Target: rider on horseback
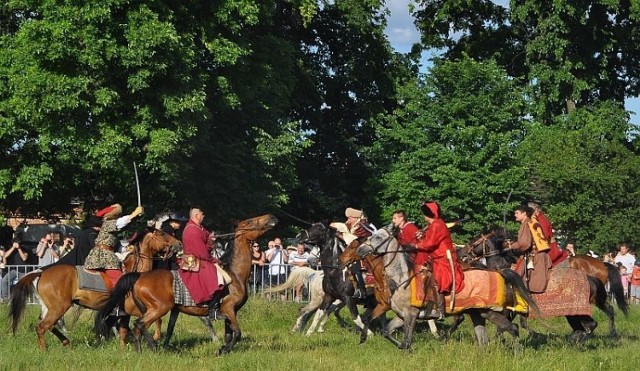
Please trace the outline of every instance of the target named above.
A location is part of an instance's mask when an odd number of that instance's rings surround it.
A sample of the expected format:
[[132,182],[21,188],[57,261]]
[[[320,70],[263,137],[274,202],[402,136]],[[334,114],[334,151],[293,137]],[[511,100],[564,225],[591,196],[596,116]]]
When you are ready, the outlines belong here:
[[[341,234],[341,237],[346,244],[350,245],[353,241],[357,240],[361,242],[371,236],[376,229],[373,224],[369,223],[364,211],[348,207],[345,211],[346,221],[342,226],[341,223],[332,223],[332,226],[338,230]],[[357,299],[361,299],[366,298],[366,287],[364,278],[362,273],[363,271],[361,264],[351,264],[350,269],[357,284],[353,297]],[[346,225],[346,231],[344,228]]]
[[545,239],[549,244],[549,250],[548,254],[552,262],[552,265],[555,266],[567,259],[570,254],[566,251],[559,250],[558,244],[553,233],[553,228],[548,218],[541,209],[540,201],[529,201],[527,205],[534,210],[531,219],[532,221],[539,224]]
[[520,276],[524,278],[530,291],[536,293],[544,292],[548,282],[549,270],[553,266],[550,258],[548,252],[550,248],[548,243],[544,238],[540,225],[530,219],[534,212],[532,208],[526,205],[520,205],[515,208],[514,214],[516,221],[521,222],[517,241],[512,241],[508,240],[504,243],[508,249],[516,250],[523,255],[516,264],[515,270]]
[[95,213],[97,217],[103,218],[103,222],[95,241],[95,245],[89,253],[84,263],[85,269],[94,270],[103,270],[110,279],[115,284],[122,275],[120,261],[116,255],[114,249],[118,245],[119,241],[115,233],[128,225],[132,220],[143,212],[142,206],[138,206],[132,213],[121,217],[122,211],[122,206],[118,204],[114,204]]
[[180,277],[189,291],[195,303],[206,303],[209,307],[209,317],[214,320],[225,320],[227,317],[219,313],[220,304],[224,294],[224,282],[219,282],[216,264],[217,260],[211,256],[211,251],[214,246],[211,233],[201,225],[204,218],[204,212],[199,208],[193,207],[190,212],[190,218],[185,227],[182,234],[182,240],[184,248],[183,260],[188,256],[199,261],[199,270],[179,270]]
[[[420,207],[428,227],[425,232],[419,231],[417,236],[418,240],[416,246],[417,253],[415,258],[414,267],[414,273],[424,278],[425,276],[420,273],[428,268],[424,267],[428,260],[432,261],[433,275],[436,286],[436,309],[429,316],[434,318],[443,319],[445,314],[444,303],[445,301],[444,296],[454,290],[456,293],[463,289],[464,285],[464,276],[462,268],[458,260],[456,251],[449,230],[441,217],[441,213],[440,206],[435,202],[426,202]],[[452,258],[452,262],[447,259],[447,250]],[[452,273],[451,264],[453,263],[454,268]],[[451,287],[455,283],[455,287]]]

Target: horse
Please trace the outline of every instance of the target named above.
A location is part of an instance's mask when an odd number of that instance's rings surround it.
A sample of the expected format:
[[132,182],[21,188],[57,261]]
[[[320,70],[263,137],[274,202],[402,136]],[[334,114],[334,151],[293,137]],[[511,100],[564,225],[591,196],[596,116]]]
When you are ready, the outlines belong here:
[[[128,314],[139,317],[135,322],[135,341],[137,352],[141,351],[140,339],[143,335],[152,349],[157,349],[156,341],[145,331],[151,324],[169,312],[179,312],[200,317],[208,314],[208,307],[187,306],[175,304],[175,295],[173,289],[174,276],[169,270],[154,270],[149,272],[137,273],[128,273],[121,278],[106,302],[96,315],[94,329],[99,336],[106,336],[109,332],[106,320],[110,312],[117,307],[123,307]],[[223,259],[223,263],[227,272],[232,278],[232,283],[225,289],[227,293],[221,302],[220,312],[226,316],[224,344],[217,352],[218,356],[230,352],[241,337],[241,333],[236,313],[244,306],[248,298],[248,282],[251,271],[251,248],[250,241],[256,240],[262,235],[275,226],[278,220],[271,213],[239,222],[236,228],[234,242]],[[171,335],[168,330],[167,336]]]
[[[345,248],[344,243],[336,234],[335,230],[321,222],[313,224],[309,229],[305,230],[296,236],[297,242],[320,247],[320,260],[323,273],[322,287],[324,292],[324,296],[311,325],[307,332],[309,334],[316,330],[317,326],[323,327],[331,313],[336,313],[346,305],[356,326],[363,330],[364,324],[357,309],[357,304],[363,304],[365,308],[365,319],[376,305],[375,295],[367,294],[364,299],[353,298],[355,289],[353,284],[339,266],[338,258]],[[372,335],[371,331],[366,334]],[[307,321],[303,319],[303,324]]]
[[[361,256],[368,254],[383,255],[385,277],[391,293],[390,301],[392,310],[396,313],[396,317],[391,320],[383,332],[384,337],[401,349],[407,349],[411,348],[414,328],[417,320],[426,318],[426,311],[410,305],[411,289],[409,284],[413,276],[413,267],[410,259],[406,251],[402,250],[392,231],[395,226],[391,225],[377,231],[372,235],[370,244],[359,246]],[[480,346],[485,345],[488,341],[485,325],[487,319],[496,324],[500,332],[509,332],[514,338],[518,338],[518,328],[501,312],[500,308],[487,308],[462,309],[460,313],[471,315],[477,340]],[[503,291],[511,295],[510,302],[516,302],[516,296],[520,296],[529,308],[535,309],[536,305],[519,276],[505,272],[500,275],[504,276]],[[404,327],[403,341],[396,340],[392,335],[394,331],[400,327]],[[431,286],[426,290],[433,290],[435,286]],[[509,289],[509,284],[514,289]]]
[[[59,264],[34,271],[22,277],[15,287],[12,293],[9,306],[10,325],[14,335],[24,313],[28,297],[35,291],[43,309],[36,330],[40,349],[44,351],[46,347],[44,335],[49,330],[66,346],[70,344],[69,340],[59,329],[54,326],[73,304],[86,308],[96,310],[101,307],[110,295],[104,292],[79,289],[78,273],[75,266]],[[146,235],[141,244],[140,250],[144,252],[140,260],[150,260],[155,253],[177,249],[182,245],[177,239],[161,231],[157,230]],[[120,322],[120,344],[124,345],[128,321],[128,317],[121,317]]]
[[[603,278],[603,270],[586,257],[578,257],[569,259],[569,267],[581,271],[587,275],[590,289],[590,302],[594,304],[606,314],[609,320],[609,333],[611,337],[617,337],[617,332],[615,327],[614,310],[607,300],[607,295],[604,284],[608,280],[616,298],[620,309],[627,315],[628,309],[622,290],[619,273],[615,267],[605,267],[609,274]],[[488,269],[493,270],[509,268],[515,262],[516,258],[512,250],[504,250],[502,246],[505,236],[494,228],[486,234],[482,234],[460,250],[460,258],[470,262],[474,262],[484,258]],[[572,336],[578,341],[582,341],[591,334],[598,324],[591,316],[565,316],[573,330]],[[525,317],[521,317],[521,323],[524,329],[529,329]],[[596,277],[590,274],[597,274]]]

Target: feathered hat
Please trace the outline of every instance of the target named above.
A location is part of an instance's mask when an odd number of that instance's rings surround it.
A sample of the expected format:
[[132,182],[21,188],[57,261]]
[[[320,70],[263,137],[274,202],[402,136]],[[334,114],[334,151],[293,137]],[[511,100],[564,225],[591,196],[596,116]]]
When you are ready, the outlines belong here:
[[122,206],[119,204],[114,204],[112,205],[107,207],[103,209],[98,211],[95,215],[104,219],[105,220],[111,220],[116,219],[122,215]]

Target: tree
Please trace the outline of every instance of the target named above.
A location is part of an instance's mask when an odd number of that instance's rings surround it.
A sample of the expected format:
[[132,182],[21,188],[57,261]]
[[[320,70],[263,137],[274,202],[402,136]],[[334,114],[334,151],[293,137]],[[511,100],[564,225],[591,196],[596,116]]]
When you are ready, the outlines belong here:
[[399,93],[400,106],[390,114],[382,115],[377,123],[377,139],[372,156],[382,171],[377,202],[384,207],[383,215],[389,219],[394,209],[403,208],[416,220],[420,220],[419,204],[425,200],[436,200],[441,204],[447,220],[470,218],[459,233],[466,238],[476,234],[485,226],[499,222],[502,218],[503,206],[511,189],[521,196],[524,191],[524,169],[519,165],[515,156],[515,148],[522,139],[525,108],[523,95],[516,85],[495,62],[482,63],[466,58],[457,61],[437,61],[424,80],[408,81]]
[[628,242],[632,246],[640,231],[636,221],[640,215],[639,187],[640,171],[640,159],[631,149],[631,142],[634,138],[626,114],[621,106],[606,101],[591,109],[579,108],[572,114],[558,117],[552,126],[547,126],[536,123],[529,128],[529,133],[519,149],[519,156],[524,163],[529,164],[530,190],[534,196],[544,201],[548,205],[547,210],[559,235],[574,240],[581,250],[590,249],[602,253],[610,251],[623,242]]
[[638,41],[640,34],[637,24],[640,14],[640,9],[631,2],[594,0],[588,1],[564,1],[542,2],[533,0],[511,1],[508,8],[487,0],[470,2],[454,0],[419,0],[415,9],[416,23],[421,31],[423,44],[427,48],[442,48],[446,59],[454,60],[464,54],[479,60],[495,59],[513,77],[522,77],[519,81],[529,87],[529,94],[535,104],[533,113],[547,124],[553,121],[553,116],[572,110],[574,106],[588,106],[597,101],[612,100],[622,103],[626,97],[637,96],[640,88],[640,47]]

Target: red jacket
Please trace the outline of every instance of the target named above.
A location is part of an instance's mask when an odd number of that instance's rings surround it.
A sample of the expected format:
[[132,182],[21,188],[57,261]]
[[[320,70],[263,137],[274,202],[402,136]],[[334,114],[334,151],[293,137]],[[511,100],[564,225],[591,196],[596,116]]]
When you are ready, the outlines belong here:
[[400,227],[397,237],[398,242],[402,245],[415,245],[418,243],[417,239],[416,234],[419,230],[417,226],[410,222],[405,222],[404,226]]
[[184,248],[184,254],[190,254],[194,255],[200,259],[200,270],[197,272],[179,270],[180,276],[193,299],[197,303],[201,303],[209,301],[213,293],[224,287],[218,283],[216,267],[214,264],[215,260],[211,255],[212,246],[210,243],[210,232],[206,230],[203,226],[197,224],[190,219],[182,232],[182,240]]
[[461,267],[458,261],[449,230],[442,219],[436,218],[419,240],[417,244],[418,251],[416,255],[415,264],[416,267],[423,265],[430,259],[433,263],[433,270],[436,282],[438,283],[439,292],[444,293],[448,293],[452,291],[453,278],[450,265],[446,255],[447,250],[451,251],[454,267],[456,282],[455,292],[459,292],[464,286],[464,275]]

